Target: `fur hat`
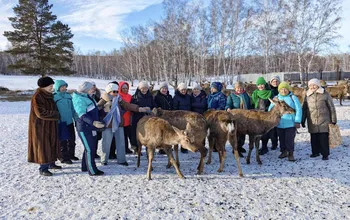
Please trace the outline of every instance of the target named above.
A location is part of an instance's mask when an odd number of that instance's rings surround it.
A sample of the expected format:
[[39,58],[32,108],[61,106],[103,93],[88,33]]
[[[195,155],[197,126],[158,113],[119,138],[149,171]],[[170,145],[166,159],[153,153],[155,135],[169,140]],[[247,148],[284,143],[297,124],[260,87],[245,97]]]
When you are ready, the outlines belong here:
[[113,91],[118,91],[119,87],[118,85],[113,83],[109,83],[106,87],[105,89],[106,93],[109,93]]
[[42,77],[37,81],[37,85],[41,88],[47,87],[48,86],[52,84],[54,84],[54,82],[52,78],[50,77]]
[[168,85],[167,82],[163,82],[159,84],[159,87],[160,89],[164,87],[167,89],[168,89]]
[[211,88],[215,88],[220,92],[222,89],[223,88],[222,83],[218,82],[214,82],[211,84]]
[[275,75],[271,77],[269,82],[271,83],[273,80],[278,80],[276,81],[281,82],[280,77],[277,75]]
[[187,89],[187,85],[184,83],[180,83],[177,88],[179,90]]
[[201,86],[199,85],[201,84],[195,83],[193,85],[193,89],[195,89],[202,90]]
[[140,83],[139,81],[138,88],[138,89],[145,88],[149,88],[149,85],[147,81],[141,81]]
[[291,89],[289,84],[287,84],[289,83],[284,81],[280,83],[278,87],[278,91],[279,91],[283,88],[287,89],[289,92]]
[[308,86],[311,87],[309,86],[313,84],[319,86],[317,87],[321,87],[321,83],[320,82],[317,78],[314,78],[310,80],[309,79]]
[[93,89],[93,84],[91,82],[87,81],[84,82],[80,85],[79,86],[77,90],[77,92],[82,93],[88,93],[88,92],[92,87]]
[[261,84],[265,85],[266,84],[266,80],[262,77],[259,77],[256,81],[256,85],[258,86],[259,85],[263,85]]

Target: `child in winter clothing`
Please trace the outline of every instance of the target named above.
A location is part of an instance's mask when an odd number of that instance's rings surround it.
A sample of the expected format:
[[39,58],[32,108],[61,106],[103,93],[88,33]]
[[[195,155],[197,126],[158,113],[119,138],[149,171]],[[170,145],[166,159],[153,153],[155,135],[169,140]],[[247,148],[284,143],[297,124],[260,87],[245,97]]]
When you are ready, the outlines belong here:
[[187,85],[184,83],[180,83],[178,86],[176,92],[175,90],[175,95],[173,99],[174,109],[175,110],[185,110],[190,111],[191,109],[191,99],[190,95],[187,94]]
[[[252,101],[254,108],[260,111],[268,111],[268,110],[270,103],[269,99],[273,98],[272,95],[273,97],[272,91],[266,88],[267,85],[265,80],[263,77],[259,77],[256,82],[258,89],[255,90],[252,94]],[[259,154],[262,155],[266,154],[268,151],[267,145],[269,138],[270,140],[271,135],[270,131],[262,136],[261,138],[262,142],[262,146],[260,150],[259,149]]]
[[[248,95],[244,89],[244,87],[243,83],[239,81],[235,83],[234,91],[227,97],[226,107],[225,108],[226,110],[237,109],[251,109],[251,103],[249,95]],[[240,135],[238,138],[238,148],[239,154],[242,158],[244,156],[241,154],[246,152],[246,151],[243,147],[243,146],[245,142],[245,135]]]
[[225,110],[226,102],[227,97],[221,92],[223,87],[221,82],[213,82],[211,85],[211,93],[208,97],[208,109],[221,110]]
[[60,114],[59,127],[59,135],[60,141],[61,153],[62,159],[60,157],[61,163],[72,164],[72,160],[79,160],[75,155],[75,131],[73,122],[77,117],[75,114],[71,95],[67,91],[68,84],[63,80],[56,80],[54,86],[54,100]]
[[193,87],[193,91],[191,95],[191,111],[196,112],[200,114],[203,114],[207,109],[207,96],[205,92],[202,89],[199,84],[195,83]]
[[[291,114],[286,114],[282,115],[281,119],[277,127],[277,132],[279,139],[280,143],[281,153],[279,156],[280,159],[287,157],[289,161],[295,161],[294,156],[294,141],[296,133],[296,128],[300,128],[300,125],[302,117],[302,108],[298,98],[290,92],[291,88],[287,82],[281,82],[278,87],[279,94],[277,95],[278,100],[282,100],[286,102],[289,106],[295,110],[295,113]],[[269,108],[270,111],[273,108],[274,104],[272,103]]]
[[307,118],[308,130],[311,135],[311,141],[312,153],[309,157],[316,157],[322,155],[322,160],[327,160],[330,153],[329,146],[329,124],[336,124],[337,122],[336,111],[331,96],[322,88],[319,80],[315,78],[309,81],[308,85],[309,88],[306,94],[306,97],[303,105],[303,109],[302,126],[305,127],[305,122]]
[[88,171],[90,175],[102,175],[105,173],[97,169],[95,162],[95,157],[97,138],[97,132],[105,127],[105,124],[99,120],[99,112],[96,101],[92,97],[94,91],[92,83],[87,81],[80,85],[76,92],[73,93],[73,103],[74,109],[78,116],[76,123],[76,128],[79,136],[84,146],[84,152],[82,160],[82,171],[84,172]]

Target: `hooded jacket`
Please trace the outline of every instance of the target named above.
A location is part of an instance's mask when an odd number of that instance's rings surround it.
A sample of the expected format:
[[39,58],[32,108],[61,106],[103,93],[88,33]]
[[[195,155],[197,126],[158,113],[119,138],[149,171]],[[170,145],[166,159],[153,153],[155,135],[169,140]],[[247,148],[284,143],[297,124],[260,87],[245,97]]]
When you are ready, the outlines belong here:
[[74,109],[71,95],[69,93],[65,92],[60,92],[59,89],[63,86],[67,86],[68,88],[68,84],[63,80],[55,80],[54,89],[54,100],[60,114],[60,122],[66,122],[67,126],[73,123],[73,119],[77,119]]

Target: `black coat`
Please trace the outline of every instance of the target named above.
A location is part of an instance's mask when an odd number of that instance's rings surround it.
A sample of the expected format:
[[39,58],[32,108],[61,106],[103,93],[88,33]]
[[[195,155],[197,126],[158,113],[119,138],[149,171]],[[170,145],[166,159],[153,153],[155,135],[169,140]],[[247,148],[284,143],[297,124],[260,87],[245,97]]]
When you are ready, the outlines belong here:
[[173,110],[173,99],[171,95],[170,95],[168,90],[167,95],[162,94],[160,91],[158,91],[154,99],[157,106],[158,107],[162,108],[164,110]]
[[[134,104],[138,105],[140,107],[149,107],[152,111],[152,109],[157,107],[157,106],[150,92],[148,91],[145,95],[141,93],[141,92],[138,88],[132,98],[131,103]],[[138,124],[136,123],[147,113],[139,112],[134,112],[133,115],[132,120],[132,124],[134,125]]]
[[206,93],[202,90],[200,94],[197,96],[195,98],[192,92],[191,99],[191,111],[196,112],[200,114],[203,114],[207,109],[207,97]]
[[186,95],[181,94],[178,90],[176,90],[175,95],[173,99],[174,110],[185,110],[190,111],[191,109],[191,97],[186,92]]

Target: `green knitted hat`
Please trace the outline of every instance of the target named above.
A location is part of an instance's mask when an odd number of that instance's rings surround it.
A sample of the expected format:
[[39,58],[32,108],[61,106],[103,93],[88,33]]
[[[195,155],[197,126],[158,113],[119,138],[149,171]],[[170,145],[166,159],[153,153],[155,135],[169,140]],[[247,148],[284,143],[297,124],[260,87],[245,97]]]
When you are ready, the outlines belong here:
[[289,92],[291,90],[290,85],[286,82],[284,81],[280,83],[278,87],[278,90],[279,92],[282,88],[286,88]]
[[259,77],[256,81],[256,84],[257,86],[262,84],[265,85],[266,83],[265,79],[263,77]]

